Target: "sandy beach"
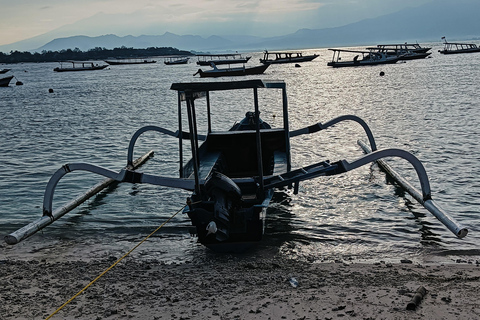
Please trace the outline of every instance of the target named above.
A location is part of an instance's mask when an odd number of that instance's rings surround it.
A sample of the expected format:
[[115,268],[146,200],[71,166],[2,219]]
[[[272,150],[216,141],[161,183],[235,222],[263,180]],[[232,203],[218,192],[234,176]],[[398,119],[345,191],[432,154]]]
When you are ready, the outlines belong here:
[[[129,255],[50,319],[348,319],[480,319],[480,260],[473,259],[452,261],[448,263],[436,262],[420,263],[404,259],[366,263],[351,261],[317,262],[301,262],[277,255],[262,257],[255,255],[220,255],[210,254],[204,259],[174,263],[134,254]],[[98,276],[122,256],[107,250],[90,250],[88,245],[78,246],[72,251],[74,244],[69,244],[68,254],[64,246],[47,246],[40,251],[27,242],[17,248],[1,244],[0,275],[0,319],[45,319]],[[427,290],[426,294],[418,300],[415,310],[407,310],[407,306],[412,300],[420,286]],[[155,243],[149,243],[143,250],[155,247]]]

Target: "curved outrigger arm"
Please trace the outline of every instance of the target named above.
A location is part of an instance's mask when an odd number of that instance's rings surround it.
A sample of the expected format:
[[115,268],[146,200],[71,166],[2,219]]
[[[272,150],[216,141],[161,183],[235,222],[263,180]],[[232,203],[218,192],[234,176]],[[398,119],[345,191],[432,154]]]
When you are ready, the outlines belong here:
[[181,178],[175,178],[151,175],[126,169],[123,169],[118,173],[102,167],[86,163],[75,163],[71,164],[67,164],[63,166],[55,172],[48,182],[44,196],[43,209],[43,215],[52,217],[52,205],[55,188],[62,177],[71,172],[80,170],[95,173],[114,180],[118,182],[141,183],[170,187],[179,188],[187,190],[194,190],[194,181],[192,180]]
[[[157,126],[146,126],[137,130],[132,137],[129,143],[127,158],[127,167],[131,167],[133,163],[133,159],[134,147],[137,140],[143,133],[150,131],[154,131],[169,135],[176,138],[189,139],[190,135],[188,132],[179,132],[178,130],[174,132],[170,130]],[[205,140],[207,136],[203,135],[196,135],[201,140]]]
[[317,132],[321,130],[324,130],[340,122],[345,121],[354,121],[361,125],[367,135],[372,151],[376,151],[377,149],[374,137],[372,131],[364,120],[356,116],[352,115],[344,115],[333,119],[323,124],[319,123],[301,129],[295,130],[290,132],[290,137],[293,137],[305,134],[309,134]]
[[[71,164],[67,164],[58,169],[50,179],[47,185],[44,196],[43,209],[43,216],[35,221],[4,237],[7,244],[16,244],[32,235],[60,218],[82,202],[87,198],[103,189],[106,181],[110,179],[120,182],[141,183],[147,183],[155,185],[179,188],[190,190],[194,190],[194,181],[185,179],[156,176],[133,171],[129,169],[123,169],[119,172],[117,172],[87,163],[75,163]],[[75,199],[64,206],[52,211],[52,203],[55,189],[59,181],[68,173],[78,170],[92,172],[108,178],[108,179],[90,189],[83,195]]]
[[322,176],[327,176],[339,174],[356,169],[362,166],[376,161],[381,162],[384,157],[399,157],[408,161],[414,168],[417,174],[422,190],[421,194],[406,181],[400,177],[403,182],[402,186],[422,205],[453,233],[460,238],[465,237],[468,233],[468,229],[462,226],[431,199],[431,194],[430,185],[426,171],[420,160],[410,153],[404,150],[398,149],[385,149],[372,152],[350,163],[346,160],[342,160],[332,163],[326,162],[322,162],[312,165],[291,171],[281,175],[266,177],[264,180],[265,189],[290,185],[295,183],[295,190],[298,190],[298,182]]

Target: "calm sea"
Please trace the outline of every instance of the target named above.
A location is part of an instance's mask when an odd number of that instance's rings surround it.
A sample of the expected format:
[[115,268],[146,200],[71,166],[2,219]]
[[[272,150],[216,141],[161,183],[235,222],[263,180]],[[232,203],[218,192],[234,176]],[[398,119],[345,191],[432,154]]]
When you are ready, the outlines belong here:
[[[371,126],[379,148],[403,148],[415,154],[424,164],[430,179],[433,197],[446,211],[469,228],[470,234],[463,240],[458,239],[407,194],[390,182],[377,166],[366,166],[346,174],[303,182],[298,195],[278,192],[268,212],[264,241],[248,255],[278,255],[311,261],[408,259],[421,260],[437,259],[450,261],[457,259],[476,260],[480,255],[480,113],[479,108],[480,54],[439,55],[440,43],[433,45],[431,58],[384,66],[333,69],[325,65],[332,55],[327,49],[307,50],[320,54],[318,58],[297,68],[292,64],[272,65],[259,79],[283,79],[287,84],[291,130],[297,129],[346,114],[359,115]],[[44,190],[49,177],[64,163],[87,162],[118,171],[125,166],[128,142],[135,131],[145,125],[156,125],[172,130],[177,130],[176,92],[169,90],[171,83],[201,81],[194,74],[199,67],[195,64],[167,66],[159,59],[157,64],[113,66],[101,71],[64,73],[52,72],[57,63],[17,64],[8,66],[23,85],[0,88],[1,175],[0,232],[3,236],[40,217]],[[50,248],[59,247],[72,256],[81,247],[91,255],[120,254],[131,248],[184,205],[188,192],[146,185],[119,184],[101,193],[34,236],[14,247],[1,243],[2,253],[12,256],[19,252],[42,251],[47,258]],[[354,160],[363,154],[355,141],[366,138],[360,127],[348,121],[326,131],[292,139],[292,160],[295,168],[324,160]],[[180,213],[156,234],[138,254],[152,258],[177,261],[212,255],[189,234],[189,219]],[[177,142],[174,138],[148,132],[139,139],[135,155],[139,156],[152,148],[156,155],[142,167],[141,171],[175,177],[177,173]],[[54,209],[103,179],[95,175],[73,173],[60,182],[54,201]],[[235,107],[236,101],[244,101],[241,95],[212,100],[216,127],[227,129],[246,112]],[[404,161],[393,159],[389,163],[419,187],[412,168]],[[280,108],[263,105],[262,118],[274,126],[279,125]],[[258,65],[262,53],[254,52],[248,65]]]

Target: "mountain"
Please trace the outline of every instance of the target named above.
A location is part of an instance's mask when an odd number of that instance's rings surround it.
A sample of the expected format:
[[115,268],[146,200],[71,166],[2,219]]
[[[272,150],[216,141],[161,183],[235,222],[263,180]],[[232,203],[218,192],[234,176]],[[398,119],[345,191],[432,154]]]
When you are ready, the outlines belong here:
[[[63,29],[6,46],[0,46],[0,51],[7,52],[13,48],[17,50],[48,51],[79,48],[83,51],[96,47],[100,47],[109,49],[123,46],[136,48],[157,47],[173,47],[181,50],[198,51],[228,51],[237,50],[241,51],[295,49],[340,46],[369,45],[384,42],[390,43],[394,42],[439,41],[442,36],[446,36],[450,40],[462,40],[480,37],[480,20],[477,15],[480,10],[480,0],[457,0],[453,3],[449,0],[435,0],[422,6],[406,9],[390,14],[346,25],[341,27],[322,29],[301,29],[294,33],[276,37],[267,37],[215,35],[206,38],[196,35],[177,35],[169,32],[159,35],[125,36],[121,37],[111,34],[94,37],[83,36],[65,37],[58,37],[58,35],[74,29],[73,25],[67,26]],[[95,25],[95,20],[92,16],[88,21],[91,25]],[[46,39],[55,39],[47,43]]]
[[223,46],[227,47],[233,45],[231,41],[217,36],[212,36],[208,38],[204,38],[199,36],[189,35],[181,36],[170,33],[166,33],[159,36],[150,35],[134,36],[128,36],[120,37],[112,34],[95,37],[81,36],[76,36],[56,39],[51,41],[35,50],[40,52],[44,50],[49,51],[57,51],[68,48],[73,49],[77,48],[84,51],[97,47],[109,49],[123,46],[136,48],[159,47],[172,47],[184,50],[201,50],[210,48]]

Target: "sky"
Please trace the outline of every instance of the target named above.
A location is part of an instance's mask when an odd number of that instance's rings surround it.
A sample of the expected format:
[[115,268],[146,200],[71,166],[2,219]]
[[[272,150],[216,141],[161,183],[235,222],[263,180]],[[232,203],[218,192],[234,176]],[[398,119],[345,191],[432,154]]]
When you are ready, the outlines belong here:
[[61,28],[64,36],[84,35],[97,36],[111,33],[121,36],[130,34],[135,36],[143,34],[160,35],[166,32],[172,32],[180,35],[191,34],[204,36],[241,34],[267,37],[288,34],[303,28],[316,29],[341,26],[368,18],[372,18],[401,10],[407,7],[416,7],[431,1],[458,1],[456,0],[181,0],[67,0],[0,0],[0,45],[8,44],[27,39]]

